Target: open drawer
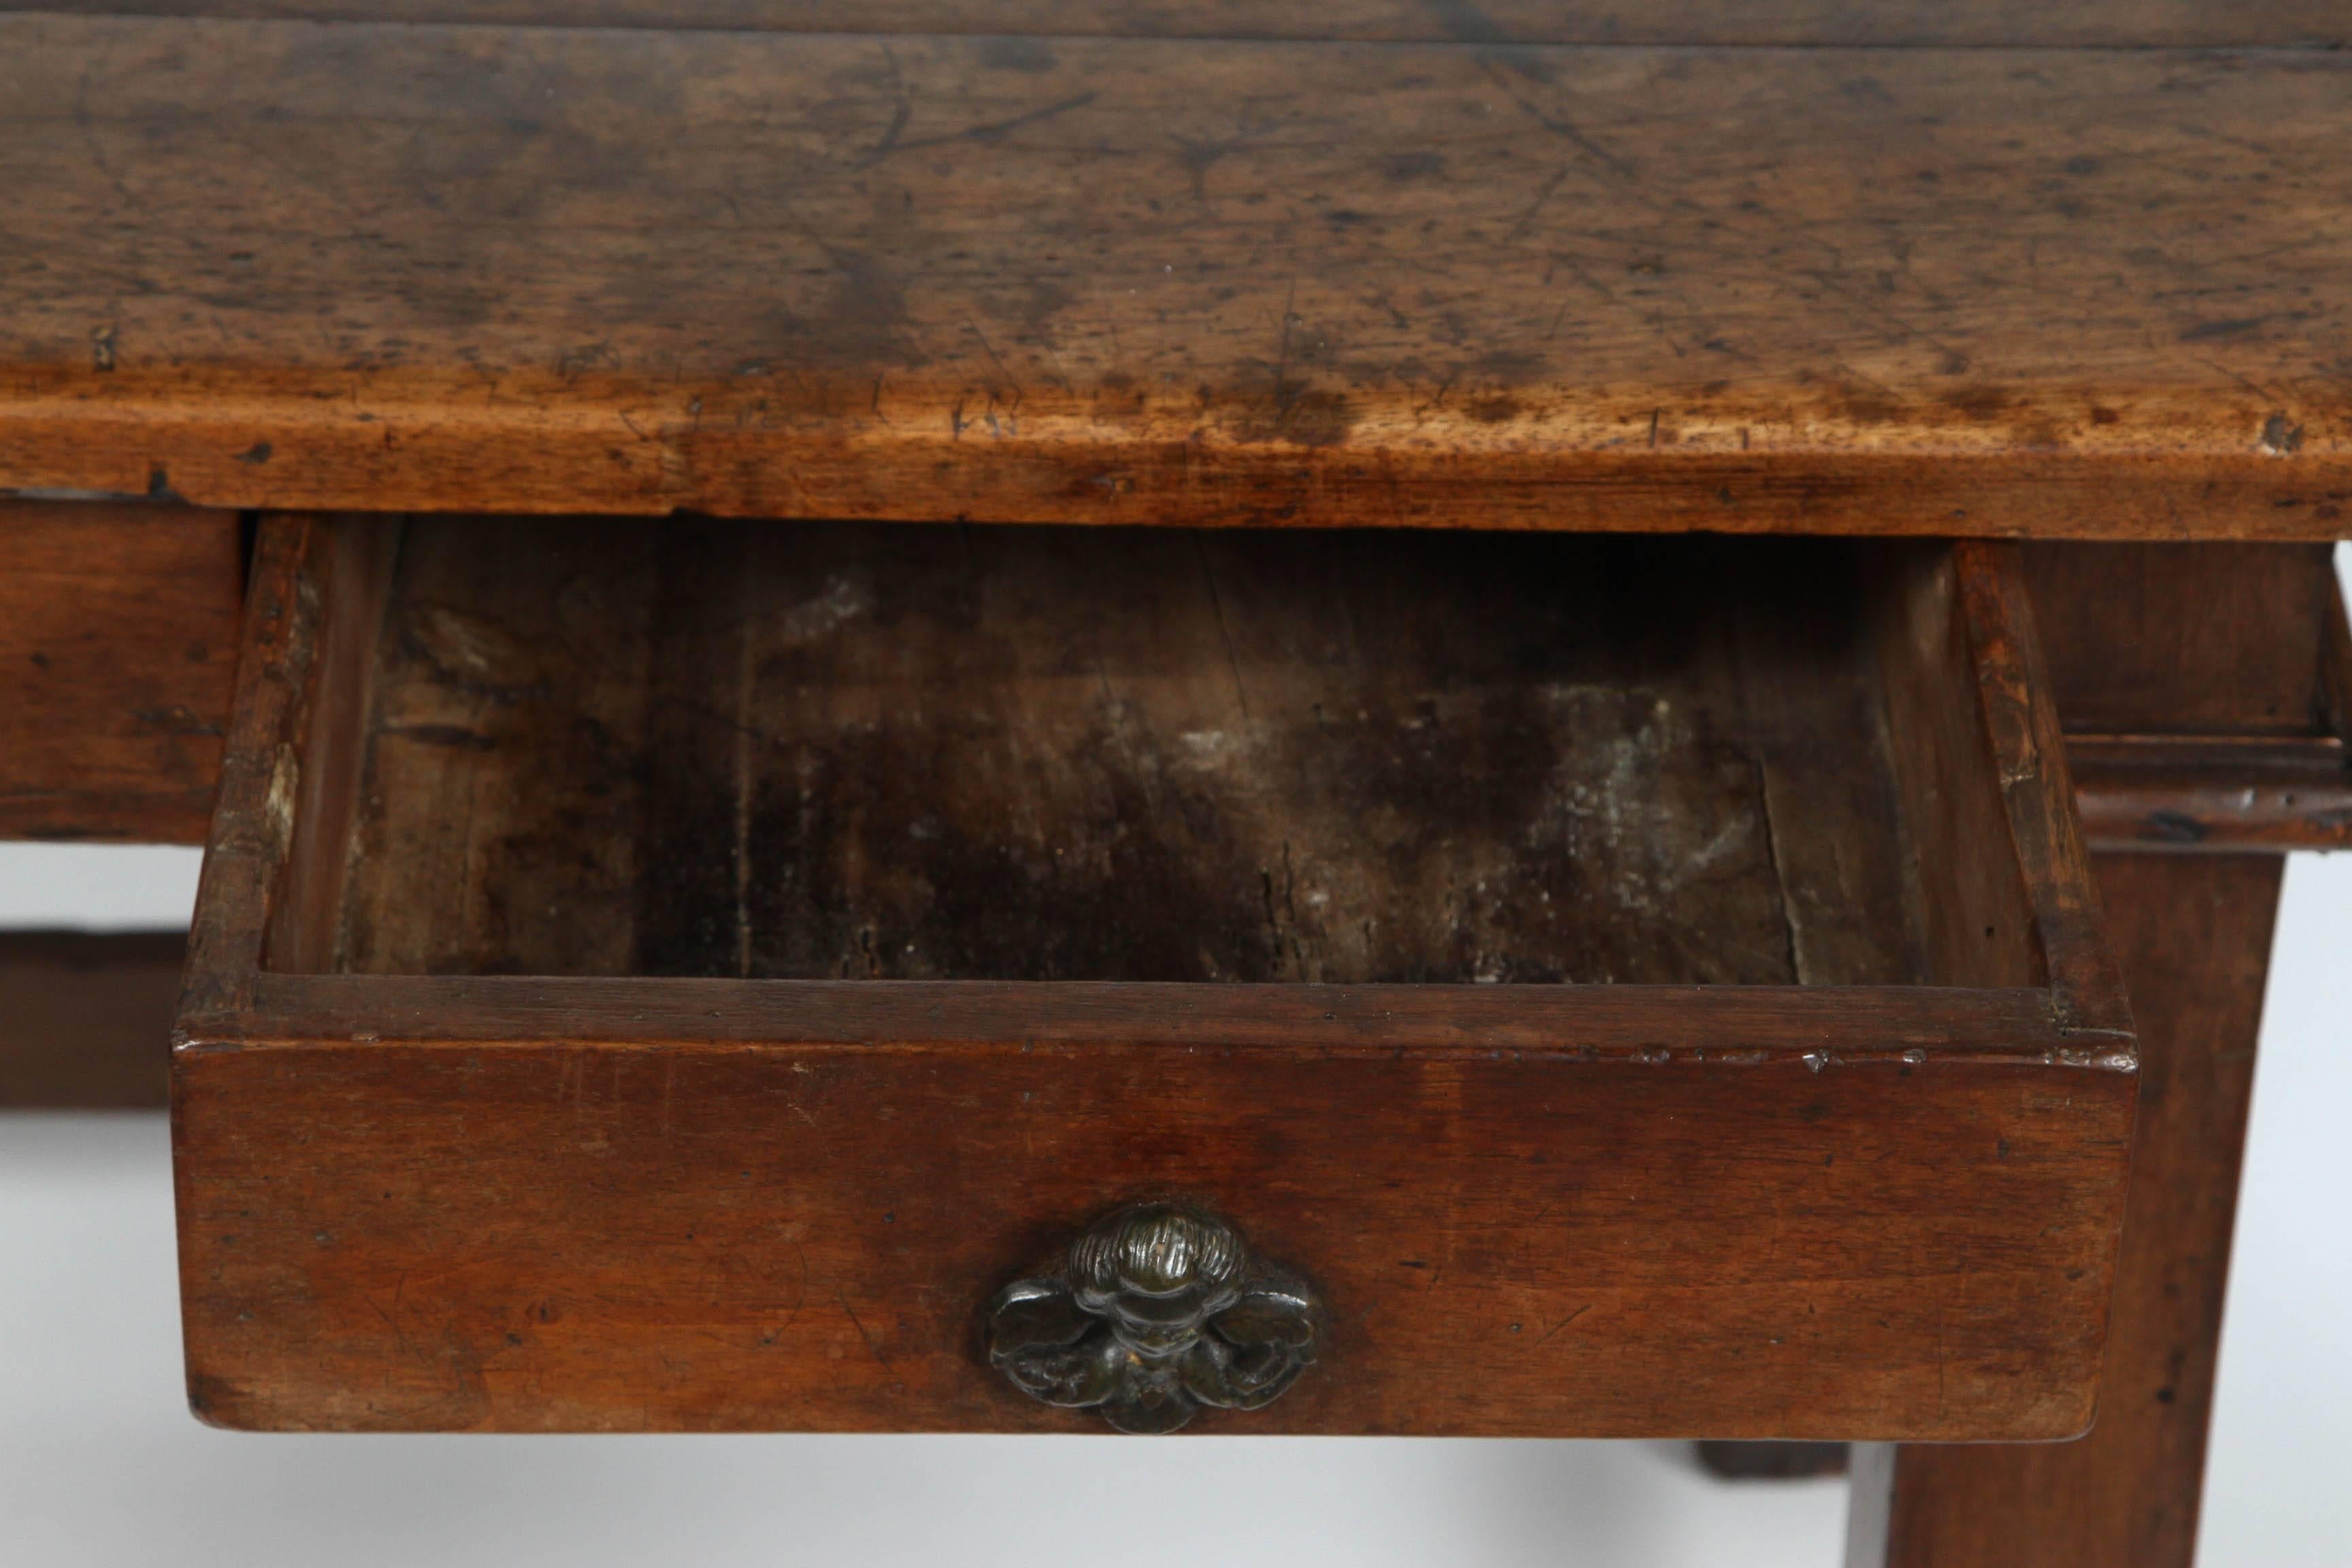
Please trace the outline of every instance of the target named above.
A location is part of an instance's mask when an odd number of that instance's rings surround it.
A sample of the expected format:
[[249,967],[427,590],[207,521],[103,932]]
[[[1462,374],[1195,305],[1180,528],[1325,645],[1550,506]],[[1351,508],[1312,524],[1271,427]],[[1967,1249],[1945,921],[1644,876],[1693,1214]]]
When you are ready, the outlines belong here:
[[2098,921],[2012,548],[1450,533],[1293,533],[268,517],[174,1058],[174,1110],[186,1342],[194,1406],[217,1424],[261,1428],[1101,1429],[1024,1389],[1103,1407],[1120,1426],[1279,1432],[2025,1440],[2074,1434],[2092,1415],[2137,1088],[2130,1023]]

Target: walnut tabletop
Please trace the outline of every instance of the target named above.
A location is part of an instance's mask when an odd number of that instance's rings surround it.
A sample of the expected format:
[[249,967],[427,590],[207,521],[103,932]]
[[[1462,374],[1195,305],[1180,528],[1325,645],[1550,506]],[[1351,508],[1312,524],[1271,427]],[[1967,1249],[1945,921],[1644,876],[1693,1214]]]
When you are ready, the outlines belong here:
[[170,496],[209,506],[1052,521],[2322,539],[2352,527],[2352,57],[2344,6],[2096,4],[2046,20],[2022,5],[1591,6],[1559,23],[1534,5],[1275,6],[898,3],[793,5],[657,0],[130,6],[247,16],[58,15],[0,17],[0,494]]

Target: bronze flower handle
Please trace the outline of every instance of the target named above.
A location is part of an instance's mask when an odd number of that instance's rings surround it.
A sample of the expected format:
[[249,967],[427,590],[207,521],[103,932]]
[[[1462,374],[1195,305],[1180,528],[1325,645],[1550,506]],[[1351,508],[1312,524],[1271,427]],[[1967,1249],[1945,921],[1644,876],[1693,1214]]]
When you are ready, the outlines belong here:
[[1253,1411],[1277,1397],[1315,1358],[1321,1324],[1320,1306],[1301,1279],[1252,1257],[1238,1232],[1211,1214],[1171,1204],[1149,1204],[1118,1210],[1098,1221],[1073,1243],[1059,1271],[1015,1281],[998,1293],[987,1310],[986,1345],[989,1360],[1022,1389],[1049,1405],[1099,1408],[1113,1427],[1130,1433],[1170,1433],[1185,1426],[1201,1405]]

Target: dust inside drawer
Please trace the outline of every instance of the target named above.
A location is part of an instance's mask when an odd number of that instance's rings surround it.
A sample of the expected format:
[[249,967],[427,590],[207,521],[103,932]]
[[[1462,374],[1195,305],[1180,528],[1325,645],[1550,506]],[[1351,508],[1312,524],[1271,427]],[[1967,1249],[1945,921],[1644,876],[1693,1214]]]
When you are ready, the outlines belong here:
[[446,520],[409,525],[397,554],[368,709],[361,800],[333,963],[366,973],[1314,983],[1881,982],[1916,977],[1919,889],[1906,879],[1885,722],[1858,605],[1853,552],[1836,544],[1661,543],[1530,536],[789,525],[678,527]]
[[844,524],[285,518],[268,521],[175,1067],[192,1379],[211,1418],[255,1426],[1045,1428],[1078,1422],[998,1376],[982,1306],[1127,1204],[1223,1216],[1316,1301],[1316,1364],[1264,1410],[1207,1412],[1232,1430],[2020,1438],[2079,1429],[2094,1395],[2133,1108],[2129,1024],[2104,949],[2012,553],[1998,547],[1379,531],[1331,533]]

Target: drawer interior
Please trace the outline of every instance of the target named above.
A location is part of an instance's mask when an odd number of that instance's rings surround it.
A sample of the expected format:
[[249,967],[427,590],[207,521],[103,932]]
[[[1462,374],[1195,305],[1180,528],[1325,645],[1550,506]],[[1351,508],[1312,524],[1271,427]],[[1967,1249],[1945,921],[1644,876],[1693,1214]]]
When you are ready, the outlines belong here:
[[2011,984],[2040,979],[2025,887],[2005,837],[1957,820],[1999,821],[1998,788],[1980,755],[1906,770],[1946,631],[1912,626],[1902,552],[1838,542],[1474,534],[594,521],[443,518],[377,525],[348,582],[346,721],[313,744],[343,752],[311,781],[350,797],[319,800],[296,876],[315,888],[270,946],[274,966],[356,973],[916,980],[1757,984],[1948,983],[1937,951],[1960,884],[1973,880]]
[[982,1308],[1126,1205],[1177,1200],[1221,1214],[1328,1307],[1325,1361],[1271,1406],[1213,1413],[1237,1431],[2015,1440],[2080,1432],[2095,1400],[2137,1085],[2129,1016],[2104,944],[2014,548],[1841,542],[266,517],[173,1055],[174,1135],[191,1399],[209,1421],[257,1428],[1074,1430],[1093,1419],[1031,1401],[978,1348]]

